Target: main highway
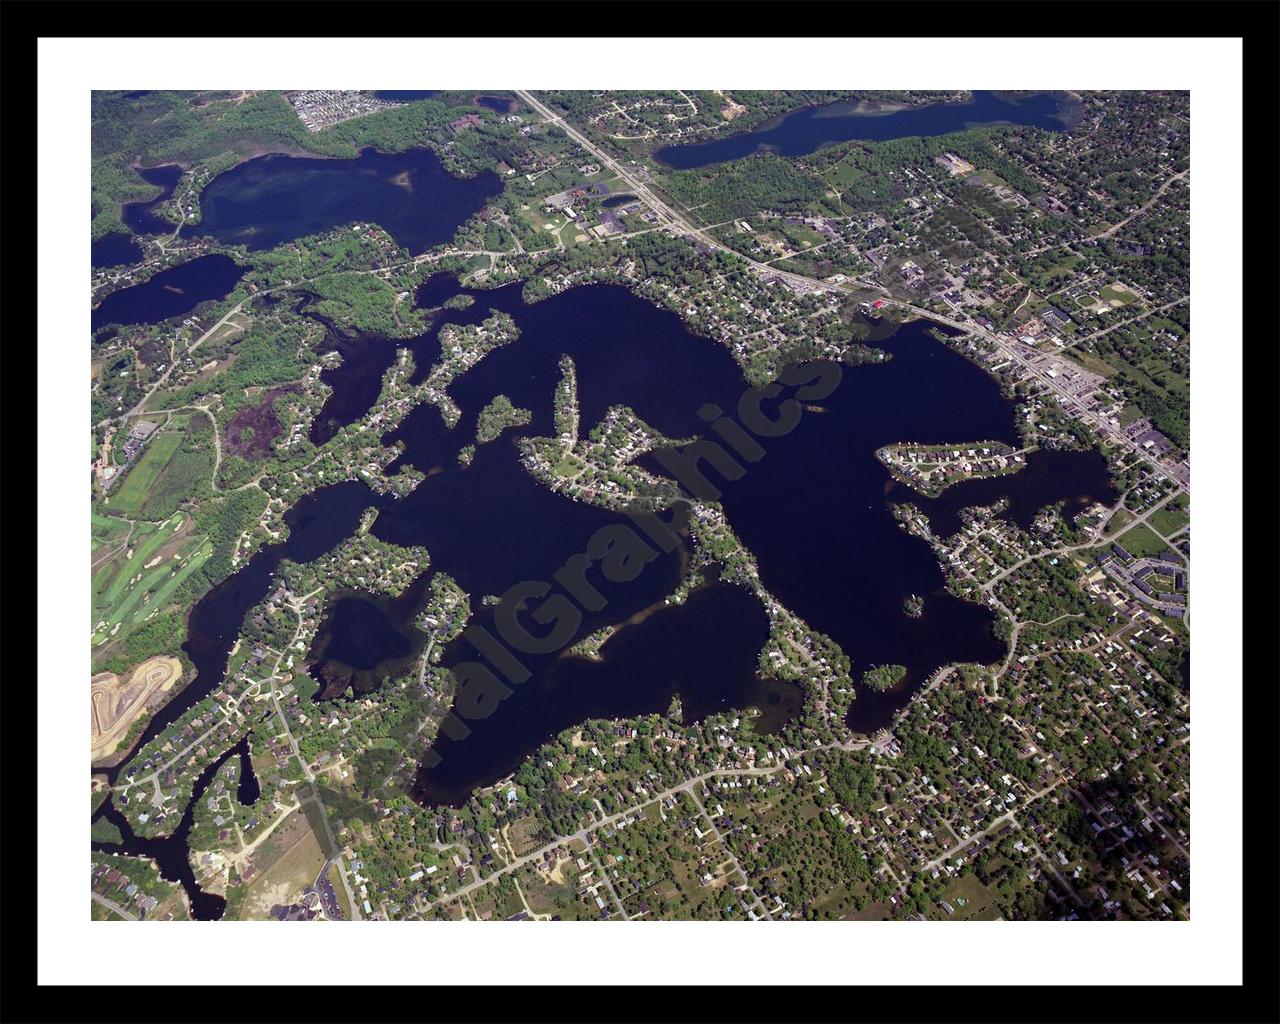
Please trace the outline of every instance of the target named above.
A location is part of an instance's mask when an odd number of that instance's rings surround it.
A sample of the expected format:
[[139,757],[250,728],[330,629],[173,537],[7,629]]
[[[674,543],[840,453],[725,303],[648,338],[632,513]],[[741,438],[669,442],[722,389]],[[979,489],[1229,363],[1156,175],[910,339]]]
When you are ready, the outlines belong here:
[[[690,223],[655,194],[633,169],[627,168],[562,117],[525,90],[515,90],[517,96],[548,122],[556,126],[626,183],[628,187],[652,209],[659,220],[679,234],[744,260],[759,273],[782,279],[798,291],[850,292],[845,286],[788,272],[744,256]],[[1020,349],[1015,339],[988,331],[968,320],[960,321],[895,298],[882,286],[857,281],[861,288],[874,290],[885,296],[887,302],[905,310],[978,336],[994,344],[1003,354],[1017,363],[1029,377],[1054,393],[1062,403],[1080,406],[1080,398],[1067,390],[1064,382],[1051,376],[1034,354]],[[1143,459],[1157,476],[1173,483],[1180,492],[1189,493],[1189,480],[1181,467],[1168,467],[1153,457],[1097,413],[1081,409],[1077,417],[1119,447]]]
[[626,168],[565,120],[526,91],[515,90],[517,96],[595,157],[600,163],[626,182],[629,188],[650,207],[661,221],[674,229],[677,233],[696,240],[712,248],[728,253],[745,260],[759,272],[787,280],[794,288],[803,291],[842,291],[839,286],[779,269],[745,256],[692,225],[654,193],[633,171]]

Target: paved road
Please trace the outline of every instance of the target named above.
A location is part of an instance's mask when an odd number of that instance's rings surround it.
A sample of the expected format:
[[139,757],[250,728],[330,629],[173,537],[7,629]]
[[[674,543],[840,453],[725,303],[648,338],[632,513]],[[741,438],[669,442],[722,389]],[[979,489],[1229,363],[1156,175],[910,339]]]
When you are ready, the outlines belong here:
[[691,791],[693,787],[715,777],[743,777],[768,775],[781,770],[807,754],[825,750],[838,749],[848,751],[865,749],[872,741],[851,737],[841,742],[823,744],[810,748],[790,751],[790,757],[772,766],[740,769],[715,769],[690,778],[612,815],[603,818],[569,835],[561,836],[490,874],[425,905],[427,910],[441,903],[447,902],[463,895],[544,856],[547,852],[580,839],[586,841],[590,834],[601,828],[615,823],[628,815],[633,815],[656,801],[664,800],[682,791]]
[[707,823],[713,836],[722,846],[730,861],[741,875],[744,883],[755,901],[756,908],[764,918],[769,920],[772,916],[750,883],[750,876],[742,866],[723,834],[719,830],[710,814],[706,810],[704,805],[694,789],[690,788],[688,792],[702,816]]
[[1031,562],[1047,558],[1071,553],[1118,541],[1120,537],[1147,521],[1153,514],[1163,508],[1173,497],[1169,496],[1138,515],[1115,532],[1105,536],[1105,526],[1109,518],[1103,520],[1093,532],[1081,543],[1050,548],[1026,556],[1006,568],[986,581],[978,584],[981,590],[989,593],[993,586]]
[[[1079,407],[1080,399],[1071,393],[1062,379],[1049,376],[1045,354],[1029,349],[1013,338],[994,333],[966,320],[962,321],[899,300],[891,300],[894,304],[913,311],[924,317],[956,328],[977,336],[994,344],[1005,357],[1019,364],[1029,377],[1055,394],[1063,404],[1070,403]],[[1137,443],[1125,437],[1098,413],[1081,409],[1074,416],[1117,446],[1139,457],[1157,477],[1172,482],[1179,492],[1189,493],[1189,481],[1179,467],[1170,467],[1155,459]]]
[[[271,685],[271,698],[290,745],[293,754],[298,761],[311,788],[312,794],[310,798],[301,799],[300,803],[315,802],[329,845],[328,853],[332,850],[342,884],[348,898],[353,920],[361,920],[361,911],[348,878],[343,858],[336,853],[341,849],[332,831],[327,811],[307,759],[302,756],[279,701],[279,691],[276,686],[284,653],[277,656],[270,681]],[[302,628],[302,617],[301,605],[317,591],[289,601],[299,621],[293,637],[284,650],[289,650],[297,640]]]
[[1061,779],[1054,782],[1028,797],[1022,806],[1008,811],[992,821],[990,825],[954,846],[941,855],[923,866],[918,874],[926,875],[939,868],[950,858],[1007,823],[1016,824],[1016,812],[1032,804],[1055,789],[1061,784]]
[[1025,257],[1033,257],[1048,251],[1082,244],[1099,239],[1105,239],[1114,236],[1117,232],[1151,208],[1173,184],[1188,177],[1189,169],[1175,174],[1160,185],[1149,201],[1131,214],[1097,235],[1073,241],[1056,243],[1031,249],[1022,254]]
[[136,914],[133,913],[111,900],[96,893],[91,893],[92,900],[106,907],[123,918],[133,921],[139,920]]
[[524,90],[515,90],[517,96],[595,157],[599,162],[625,181],[630,189],[651,207],[661,221],[671,226],[677,233],[744,260],[759,272],[787,280],[795,288],[805,291],[841,291],[840,287],[816,279],[778,269],[745,256],[722,243],[702,230],[692,225],[663,201],[639,178],[634,170],[629,170],[552,110]]
[[[516,89],[516,94],[528,105],[561,130],[627,183],[628,187],[651,207],[660,219],[680,234],[744,260],[758,272],[782,278],[798,290],[850,293],[847,287],[784,271],[744,256],[692,225],[659,198],[635,173],[624,166],[557,114],[526,91]],[[1028,374],[1066,401],[1078,401],[1067,390],[1063,381],[1048,376],[1045,368],[1035,364],[1035,359],[1019,349],[1017,340],[992,333],[967,320],[957,320],[892,297],[884,287],[857,281],[858,287],[874,289],[887,297],[890,303],[919,315],[980,336],[996,344],[1005,355],[1019,363]],[[1189,492],[1189,482],[1176,470],[1153,459],[1135,443],[1121,436],[1098,414],[1081,412],[1078,418],[1118,445],[1140,456],[1158,477],[1172,481],[1181,491]],[[1151,203],[1174,182],[1189,172],[1183,172],[1166,181]]]
[[1109,325],[1090,334],[1077,337],[1066,343],[1061,351],[1066,351],[1083,343],[1094,340],[1114,331],[1166,311],[1189,301],[1189,296],[1184,296],[1156,307],[1150,308],[1139,314]]
[[1176,848],[1182,856],[1190,860],[1189,852],[1186,848],[1165,826],[1162,822],[1141,799],[1135,798],[1135,805],[1146,815],[1150,818],[1152,822]]
[[1097,235],[1092,236],[1089,240],[1110,238],[1133,220],[1140,217],[1160,200],[1166,191],[1174,184],[1179,181],[1185,181],[1189,176],[1189,170],[1185,170],[1172,176],[1163,183],[1159,187],[1149,200],[1133,213],[1106,230]]
[[[148,390],[135,406],[127,413],[107,417],[97,425],[102,426],[115,420],[123,420],[131,416],[138,415],[144,408],[146,403],[158,389],[163,386],[177,365],[180,357],[175,357],[163,373]],[[242,309],[243,301],[232,307],[225,315],[188,347],[182,355],[189,355],[193,352],[236,313]]]
[[[664,800],[699,783],[717,776],[742,776],[767,775],[782,769],[786,764],[780,764],[764,768],[740,769],[718,769],[704,773],[647,798],[641,802],[591,824],[570,835],[560,837],[506,865],[482,879],[478,879],[461,888],[446,894],[426,905],[424,909],[429,909],[437,905],[460,897],[526,865],[543,857],[547,852],[577,840],[586,841],[590,834],[635,813],[656,801]],[[793,759],[803,753],[798,751],[793,755]]]

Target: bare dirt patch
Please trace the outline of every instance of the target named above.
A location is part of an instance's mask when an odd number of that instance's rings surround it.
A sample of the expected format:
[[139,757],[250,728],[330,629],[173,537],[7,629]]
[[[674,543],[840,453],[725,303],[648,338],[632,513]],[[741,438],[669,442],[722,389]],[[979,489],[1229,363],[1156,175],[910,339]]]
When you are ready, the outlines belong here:
[[560,885],[568,884],[568,879],[566,875],[566,869],[573,863],[572,858],[566,856],[555,861],[554,865],[548,873],[548,877],[553,884]]
[[[326,859],[317,837],[307,824],[305,815],[300,812],[293,812],[302,822],[303,830],[295,842],[281,853],[247,888],[240,914],[241,919],[268,919],[272,906],[292,904],[299,901],[304,890],[313,884],[326,864]],[[297,830],[291,822],[280,830],[290,835],[296,834]]]
[[124,684],[115,673],[102,673],[91,678],[92,738],[91,742],[92,760],[96,762],[112,754],[131,726],[155,694],[169,691],[180,678],[183,671],[181,663],[176,657],[160,656],[146,660],[135,669]]

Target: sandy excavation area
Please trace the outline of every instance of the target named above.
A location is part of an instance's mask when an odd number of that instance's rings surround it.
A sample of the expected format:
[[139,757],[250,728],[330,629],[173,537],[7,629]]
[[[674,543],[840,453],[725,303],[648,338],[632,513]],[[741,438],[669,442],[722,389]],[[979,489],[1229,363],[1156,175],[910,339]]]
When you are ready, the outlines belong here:
[[96,762],[111,755],[154,694],[169,691],[182,675],[182,665],[176,657],[160,656],[146,660],[133,671],[126,682],[113,673],[102,673],[91,678],[91,701],[92,721],[91,740],[92,760]]

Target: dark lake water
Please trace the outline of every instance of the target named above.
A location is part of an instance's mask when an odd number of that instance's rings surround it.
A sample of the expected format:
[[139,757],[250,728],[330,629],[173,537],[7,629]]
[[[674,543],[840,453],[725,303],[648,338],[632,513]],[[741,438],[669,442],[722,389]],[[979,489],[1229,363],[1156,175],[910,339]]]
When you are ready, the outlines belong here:
[[[1012,408],[992,378],[927,334],[925,324],[911,324],[885,343],[892,361],[845,370],[841,385],[789,435],[770,443],[769,454],[738,482],[726,485],[723,500],[730,521],[758,559],[764,583],[778,598],[848,651],[857,674],[889,660],[908,666],[907,681],[891,694],[861,694],[849,721],[856,729],[875,730],[940,666],[953,661],[993,662],[1005,651],[992,633],[993,616],[985,607],[952,597],[929,546],[901,530],[890,514],[885,494],[892,481],[873,453],[890,441],[943,442],[960,438],[1017,441]],[[473,576],[486,554],[472,551],[475,533],[507,546],[514,532],[505,520],[516,507],[532,536],[545,537],[538,509],[545,490],[531,489],[503,445],[482,450],[469,471],[453,469],[454,454],[473,434],[475,413],[499,391],[535,414],[528,434],[552,433],[550,395],[559,376],[558,355],[568,352],[577,366],[582,424],[598,422],[610,405],[624,402],[667,436],[691,436],[705,428],[696,411],[707,400],[732,409],[745,384],[725,349],[688,333],[678,319],[613,286],[589,286],[525,307],[512,286],[476,295],[476,305],[449,317],[477,322],[494,307],[512,314],[523,332],[520,342],[495,351],[450,389],[463,413],[458,429],[447,432],[435,408],[418,408],[385,441],[405,441],[404,461],[426,472],[442,468],[404,502],[383,514],[373,529],[382,538],[465,555],[456,568],[470,593],[501,593],[501,580]],[[1048,468],[989,482],[1012,502],[1010,514],[1023,518],[1045,504],[1105,497],[1105,479],[1091,475],[1093,459],[1054,460]],[[501,709],[462,743],[440,742],[451,756],[419,779],[423,796],[456,798],[470,780],[491,781],[520,760],[509,749],[487,753],[483,735],[497,734]],[[433,279],[424,284],[419,301],[435,305],[450,296],[449,282]],[[471,509],[465,535],[447,530],[451,507]],[[913,592],[924,598],[924,615],[916,620],[903,613],[903,600]],[[506,569],[529,555],[518,542],[499,563]],[[548,516],[575,506],[556,501],[546,507]],[[525,576],[539,578],[540,566],[525,563]],[[488,755],[493,769],[478,772]]]
[[383,376],[395,361],[397,348],[404,347],[412,351],[419,378],[439,357],[439,343],[434,330],[416,338],[392,340],[369,332],[348,333],[338,328],[333,321],[312,309],[316,296],[307,294],[295,305],[294,311],[317,321],[326,328],[326,337],[317,350],[322,355],[335,351],[343,357],[337,366],[325,367],[319,378],[333,389],[315,416],[308,430],[310,441],[322,446],[344,426],[357,421],[370,410],[381,392]]
[[[211,589],[193,608],[188,621],[188,640],[182,647],[196,669],[192,681],[154,715],[137,743],[137,749],[141,749],[207,695],[223,680],[230,653],[248,611],[268,594],[280,562],[286,558],[299,563],[311,562],[335,547],[354,532],[365,509],[387,502],[361,482],[346,481],[316,490],[303,498],[285,515],[290,531],[287,540],[261,549],[236,572]],[[115,768],[101,769],[113,783],[127,762]]]
[[454,274],[444,272],[437,272],[428,277],[418,288],[415,297],[415,307],[422,309],[436,308],[449,299],[462,294],[477,296],[489,295],[495,293],[463,288]]
[[514,98],[492,95],[478,95],[475,100],[476,105],[500,114],[508,113],[515,105]]
[[134,233],[144,235],[149,234],[168,235],[173,233],[175,224],[157,215],[154,211],[163,202],[172,196],[177,183],[181,179],[183,168],[176,163],[149,168],[136,168],[138,175],[149,184],[159,186],[163,189],[162,193],[152,200],[122,204],[121,219]]
[[[703,401],[735,401],[742,384],[738,368],[725,347],[688,331],[674,315],[657,308],[617,285],[589,285],[525,306],[519,283],[488,291],[470,291],[476,302],[466,310],[446,310],[437,318],[439,323],[480,323],[496,309],[512,316],[521,331],[520,341],[495,350],[448,389],[464,415],[454,431],[445,431],[437,409],[426,406],[416,409],[387,441],[405,440],[407,448],[402,460],[425,471],[451,462],[458,449],[474,438],[476,415],[495,394],[502,393],[535,416],[529,426],[503,436],[554,434],[552,394],[560,376],[560,354],[572,356],[578,372],[580,416],[584,433],[614,405],[630,405],[643,420],[670,437],[689,437],[705,426],[696,413]],[[459,290],[433,277],[419,290],[419,304],[437,305]],[[419,360],[419,373],[427,369]]]
[[518,686],[491,717],[467,723],[474,731],[459,741],[440,735],[433,752],[441,759],[433,768],[420,768],[414,794],[423,803],[461,805],[476,785],[492,782],[517,768],[525,755],[559,732],[589,718],[619,718],[666,711],[673,695],[680,694],[684,723],[695,722],[714,712],[755,706],[762,710],[757,727],[765,733],[795,715],[803,702],[798,688],[787,684],[763,682],[756,677],[756,656],[768,633],[768,619],[757,598],[743,587],[716,582],[694,591],[683,606],[659,606],[616,634],[602,647],[600,661],[566,656],[545,660],[529,659],[535,675]]
[[[453,431],[436,408],[416,408],[383,442],[406,446],[394,466],[406,463],[431,475],[399,501],[350,482],[321,488],[290,511],[291,538],[262,551],[193,609],[186,651],[197,667],[196,679],[151,722],[143,744],[214,687],[247,610],[269,591],[280,558],[309,561],[334,547],[354,530],[365,507],[381,510],[371,527],[378,539],[431,551],[432,571],[447,571],[472,596],[473,624],[495,632],[500,608],[481,603],[522,580],[551,582],[599,529],[621,526],[624,516],[556,495],[530,477],[519,463],[515,437],[553,434],[553,396],[562,352],[576,363],[584,436],[612,404],[624,404],[670,438],[707,432],[699,411],[707,402],[734,411],[746,384],[725,348],[689,332],[674,314],[656,308],[616,285],[584,286],[526,306],[518,285],[471,293],[477,301],[465,310],[441,310],[423,337],[424,355],[434,352],[442,322],[478,323],[496,308],[510,313],[522,331],[519,341],[491,352],[449,390],[463,413]],[[955,661],[994,662],[1005,654],[987,608],[947,593],[939,566],[928,545],[897,527],[888,507],[893,481],[873,453],[887,443],[1017,439],[1012,408],[986,373],[927,334],[924,323],[905,325],[883,345],[894,358],[882,364],[845,367],[836,388],[783,437],[762,439],[765,450],[736,483],[714,476],[731,526],[756,557],[765,587],[815,628],[836,639],[852,660],[855,678],[872,665],[895,662],[908,667],[906,682],[887,694],[859,691],[849,723],[859,731],[872,731],[888,719],[938,666]],[[588,718],[625,716],[665,708],[673,692],[681,694],[688,719],[723,708],[761,708],[762,728],[776,728],[797,711],[799,693],[755,678],[756,658],[767,634],[767,617],[754,595],[729,583],[709,582],[679,608],[663,603],[683,575],[687,543],[659,552],[628,582],[607,582],[595,566],[586,571],[604,603],[585,610],[573,634],[574,641],[606,626],[631,621],[606,644],[601,662],[562,657],[559,648],[542,655],[519,655],[529,678],[514,685],[490,716],[467,721],[470,733],[461,740],[443,732],[414,786],[424,802],[459,803],[477,786],[497,781],[557,731]],[[416,659],[420,634],[410,626],[422,590],[400,602],[340,597],[316,652],[325,685],[368,689]],[[1013,517],[1035,506],[1102,496],[1087,460],[1031,466],[1025,472],[981,483],[1010,497]],[[499,392],[533,413],[532,422],[480,447],[469,467],[458,467],[457,450],[473,441],[477,413]],[[338,391],[359,378],[359,363],[381,363],[396,344],[384,339],[351,346],[348,361],[355,377],[334,379]],[[482,634],[468,633],[445,649],[445,665],[481,660]],[[431,278],[419,289],[418,303],[433,307],[463,290],[450,278]],[[918,620],[903,612],[903,599],[917,593],[925,602]],[[952,489],[953,500],[995,500],[987,491]]]
[[323,354],[338,352],[344,359],[339,365],[325,368],[319,378],[334,389],[317,413],[308,430],[309,439],[316,445],[324,445],[344,426],[357,421],[372,407],[381,391],[383,375],[395,361],[396,342],[375,335],[365,334],[349,335],[335,331],[328,334],[324,343],[318,350]]
[[895,481],[889,492],[889,499],[896,503],[911,503],[925,513],[935,535],[949,538],[962,528],[961,509],[991,505],[1002,498],[1008,499],[1008,507],[1000,516],[1029,531],[1037,514],[1043,508],[1063,502],[1062,514],[1072,526],[1081,512],[1096,500],[1112,505],[1118,497],[1109,474],[1105,457],[1097,450],[1079,451],[1038,450],[1029,454],[1024,468],[1013,476],[968,480],[950,486],[936,498],[928,498]]
[[427,637],[415,626],[415,620],[426,604],[431,573],[424,572],[413,581],[398,598],[376,596],[361,592],[340,593],[329,605],[312,648],[314,659],[309,666],[309,674],[320,684],[319,699],[338,697],[350,687],[355,694],[373,691],[387,678],[403,674],[419,662]]
[[91,264],[94,269],[134,264],[142,258],[142,249],[131,235],[120,232],[113,232],[91,243]]
[[252,806],[259,798],[261,794],[261,788],[252,764],[252,756],[249,736],[247,733],[235,750],[240,759],[240,772],[237,788],[237,800],[243,806]]
[[1052,131],[1066,130],[1074,107],[1064,94],[1040,93],[1019,97],[988,91],[975,91],[971,103],[942,103],[879,114],[857,113],[857,103],[842,102],[801,109],[747,131],[701,142],[664,147],[653,154],[658,161],[680,171],[736,160],[765,149],[786,156],[802,156],[828,145],[853,140],[882,141],[913,136],[928,137],[960,131],[980,125],[1005,123],[1031,126]]
[[[518,284],[491,291],[474,291],[475,304],[464,310],[443,311],[437,322],[478,323],[498,308],[517,318],[522,340],[493,352],[449,389],[464,414],[456,429],[447,431],[435,407],[419,407],[384,442],[404,441],[406,452],[391,468],[405,462],[433,474],[410,495],[384,510],[372,526],[375,536],[397,544],[423,544],[433,553],[433,567],[451,574],[472,597],[478,624],[491,623],[493,611],[478,600],[523,580],[546,580],[602,526],[624,522],[623,517],[583,503],[568,502],[534,481],[520,466],[513,435],[552,433],[552,400],[561,352],[573,356],[581,379],[580,404],[584,424],[600,419],[611,404],[630,403],[644,419],[674,436],[688,436],[700,427],[696,406],[669,384],[675,366],[693,393],[721,394],[739,379],[738,369],[724,348],[687,332],[676,318],[614,286],[591,286],[526,307]],[[558,681],[580,670],[562,668],[555,654],[529,660],[533,678],[522,686],[430,772],[418,779],[422,794],[439,800],[461,799],[472,786],[499,778],[556,731],[594,713],[623,713],[633,705],[648,666],[635,675],[616,654],[606,660],[609,678],[619,679],[619,703],[579,703]],[[658,606],[679,580],[683,551],[658,556],[638,579],[624,584],[595,583],[608,600],[607,610],[584,615],[577,637]],[[752,695],[771,712],[796,706],[793,692],[785,702],[774,687],[767,693],[754,682],[754,663],[765,633],[741,639],[751,671],[742,676],[726,672],[712,687],[689,693],[689,714]],[[463,470],[456,463],[457,450],[474,439],[476,413],[499,392],[535,414],[531,424],[479,449],[471,465]],[[433,307],[461,291],[452,277],[431,278],[419,289],[418,304]],[[385,369],[388,348],[369,344],[349,351],[350,372],[360,377],[360,361]],[[723,585],[697,601],[710,619],[735,600]],[[366,604],[349,621],[371,635],[393,627],[389,621],[369,621],[372,609]],[[396,659],[404,643],[399,639],[364,659],[366,664]],[[461,639],[446,652],[449,665],[476,656]],[[650,630],[665,629],[667,616],[656,616]],[[609,649],[630,650],[620,633]],[[418,358],[419,377],[429,369],[430,358]],[[753,595],[744,596],[764,616]],[[748,617],[732,615],[745,627]]]
[[[763,586],[811,626],[835,640],[850,658],[855,679],[876,664],[897,663],[908,667],[907,682],[888,699],[860,688],[849,721],[859,731],[874,731],[938,666],[954,661],[992,662],[1003,655],[1004,647],[992,634],[993,615],[984,607],[947,594],[943,574],[928,544],[901,531],[884,500],[888,475],[873,453],[892,441],[940,442],[965,437],[1016,440],[1011,408],[992,378],[927,334],[922,324],[909,324],[882,345],[894,357],[886,363],[845,368],[836,391],[804,414],[794,431],[764,443],[767,453],[735,482],[714,476],[729,523],[757,559]],[[913,592],[924,599],[923,616],[911,619],[902,604]],[[642,464],[661,472],[655,457],[644,457]]]
[[190,312],[203,302],[219,299],[229,294],[248,268],[221,254],[209,254],[159,272],[144,282],[112,292],[91,312],[91,324],[93,331],[106,324],[125,325],[143,323],[153,324]]
[[[176,829],[169,836],[146,838],[135,836],[127,817],[114,806],[113,798],[108,798],[94,815],[93,820],[104,817],[117,827],[124,840],[119,844],[93,841],[91,849],[100,852],[151,858],[155,861],[163,878],[181,884],[189,900],[193,918],[197,920],[219,920],[225,911],[226,901],[222,896],[205,892],[199,887],[189,860],[188,838],[193,825],[195,808],[203,797],[217,772],[228,759],[240,753],[248,742],[247,736],[241,743],[229,749],[202,771],[195,781],[191,798]],[[141,792],[136,799],[143,799]]]
[[379,99],[387,101],[404,103],[431,98],[439,94],[441,90],[378,90],[373,94]]
[[184,238],[210,236],[226,244],[242,244],[251,250],[267,249],[296,238],[348,224],[372,221],[385,229],[400,244],[416,253],[451,238],[458,227],[502,190],[501,179],[489,171],[468,179],[455,178],[445,170],[433,152],[424,148],[388,155],[367,149],[354,159],[303,158],[272,154],[252,159],[214,178],[201,193],[202,222],[183,227]]

